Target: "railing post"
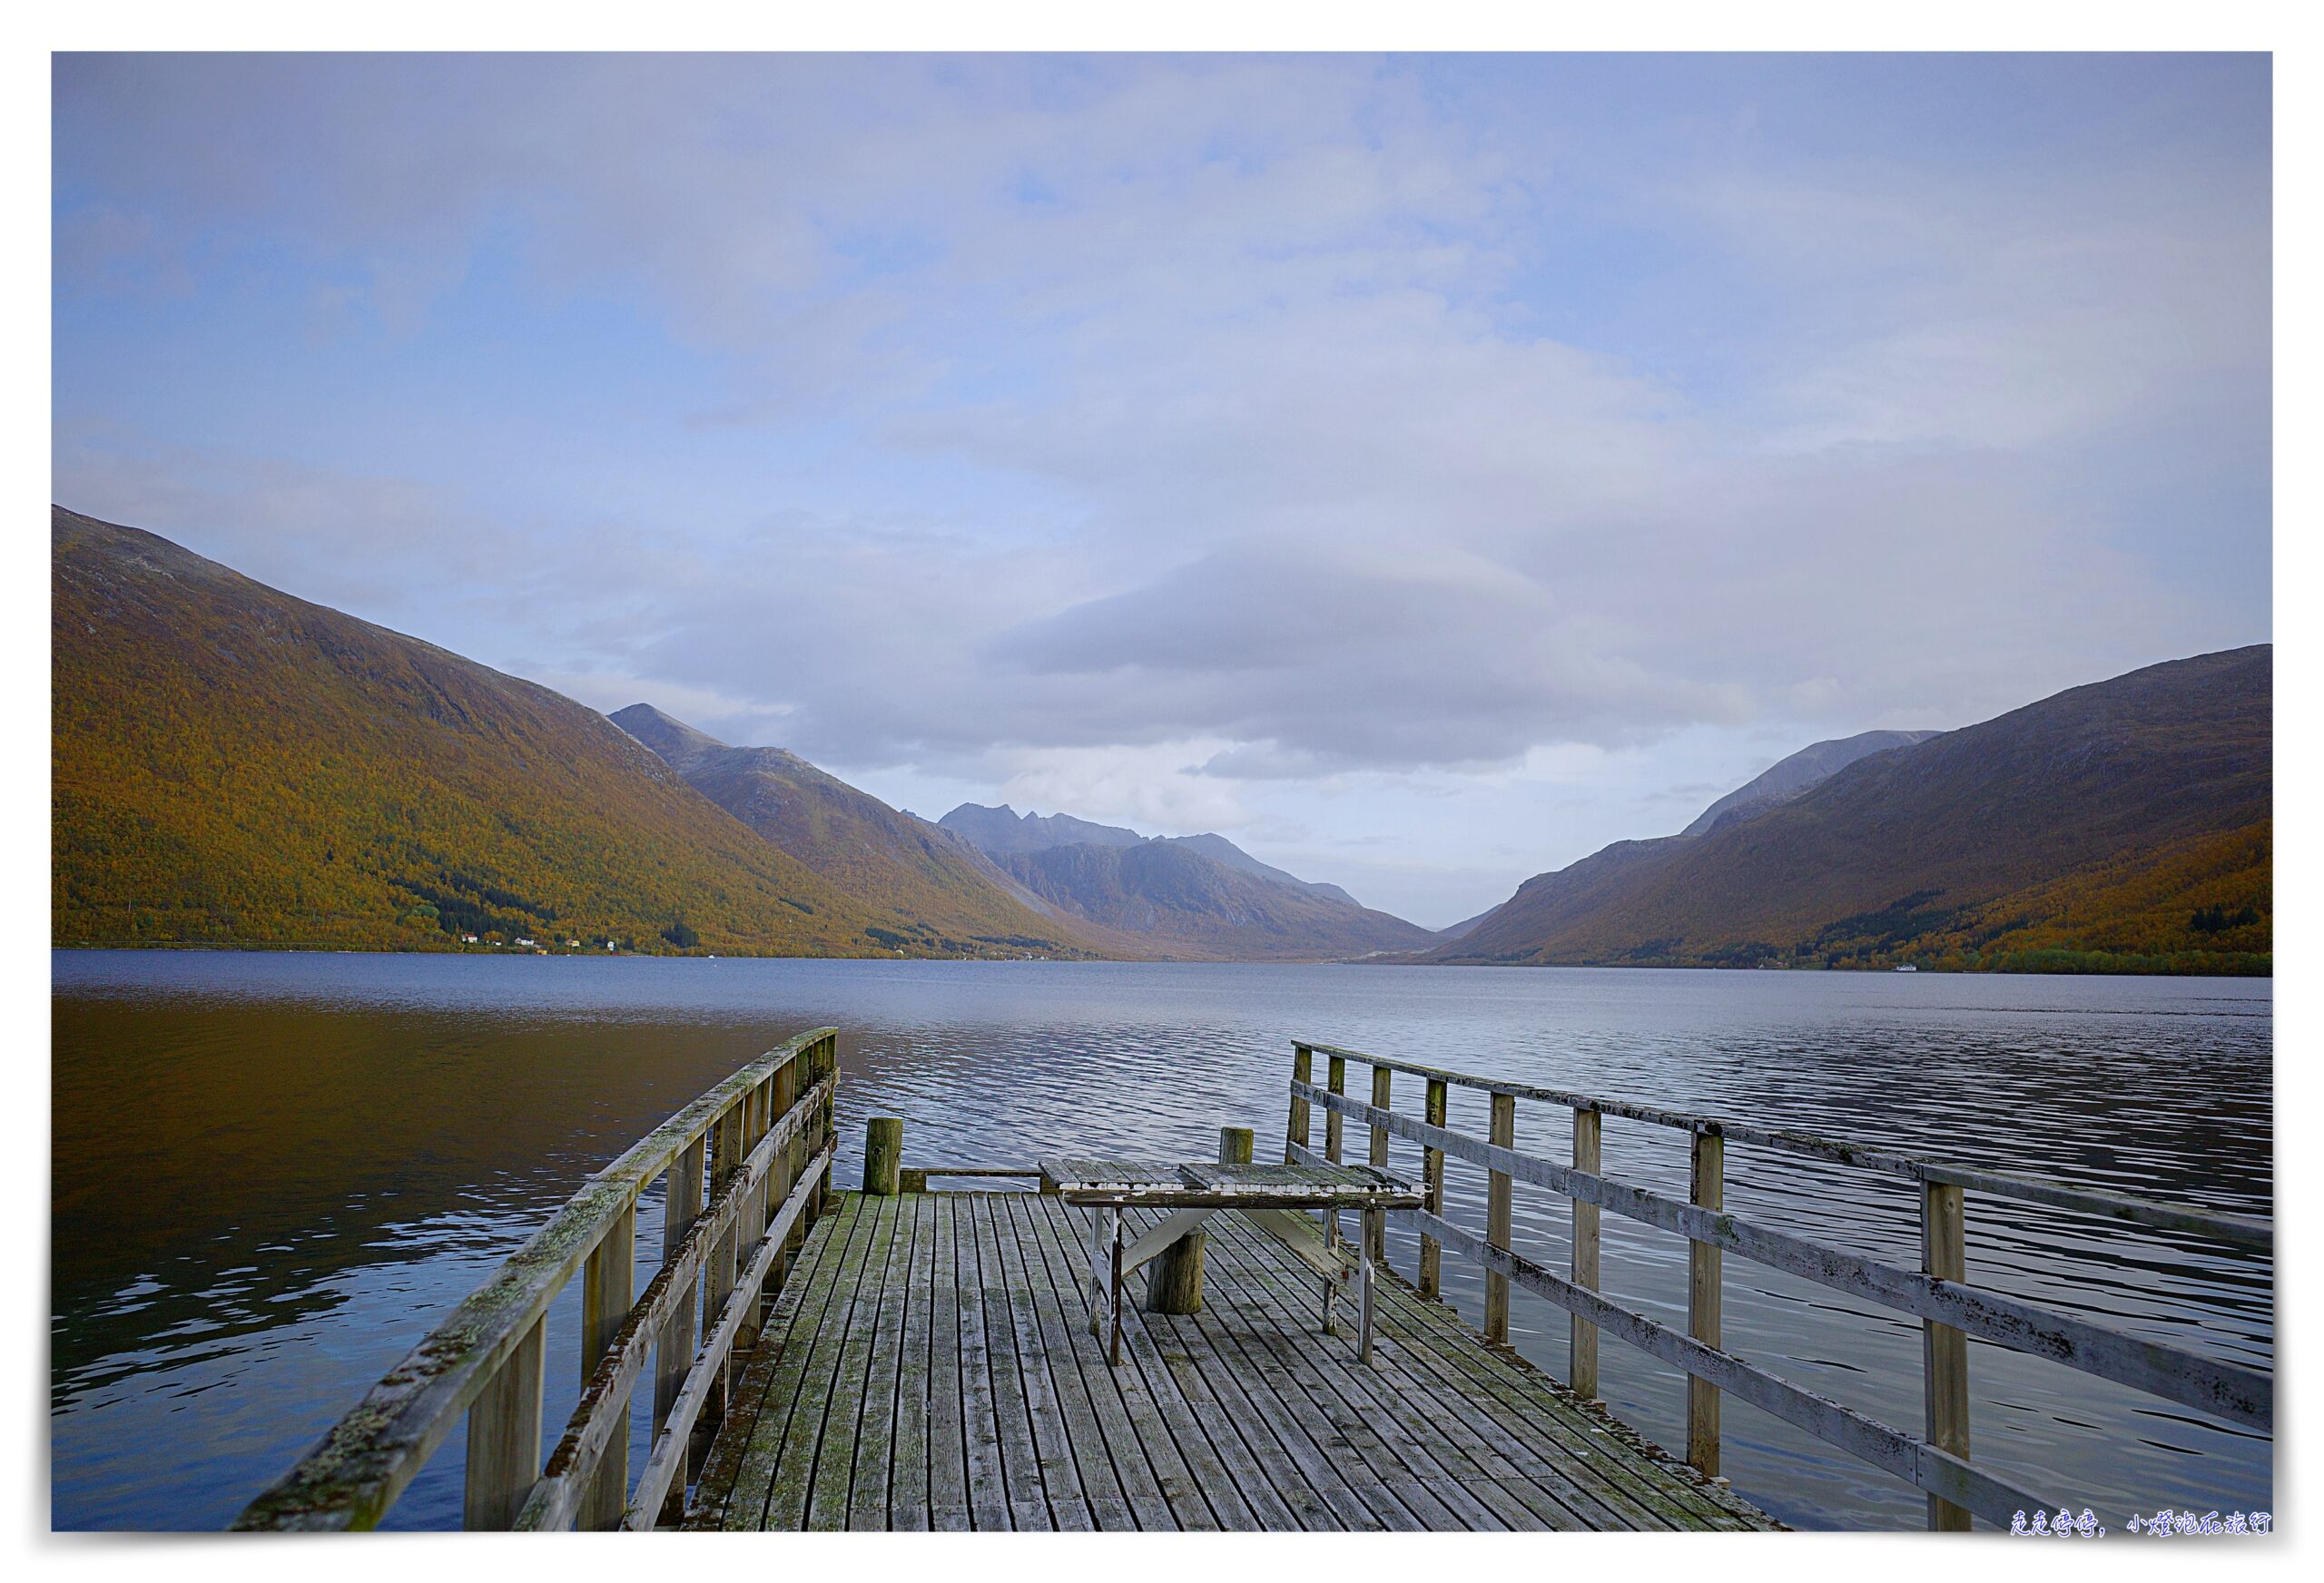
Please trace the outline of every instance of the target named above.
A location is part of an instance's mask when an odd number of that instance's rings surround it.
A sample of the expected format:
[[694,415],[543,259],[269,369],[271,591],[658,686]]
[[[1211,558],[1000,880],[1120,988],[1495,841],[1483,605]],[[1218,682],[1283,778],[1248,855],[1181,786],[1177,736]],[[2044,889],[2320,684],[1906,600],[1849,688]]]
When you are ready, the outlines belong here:
[[[738,1262],[744,1264],[763,1236],[770,1214],[769,1192],[774,1178],[774,1162],[770,1160],[768,1168],[750,1192],[741,1215],[741,1231],[737,1239]],[[752,1088],[748,1103],[743,1147],[743,1156],[747,1160],[770,1130],[773,1077],[772,1074]],[[737,1295],[748,1304],[737,1327],[733,1357],[746,1357],[756,1345],[761,1323],[760,1289]],[[730,1386],[737,1376],[730,1361]]]
[[[1393,1108],[1392,1068],[1376,1065],[1373,1069],[1372,1104],[1376,1110],[1386,1111]],[[1371,1126],[1367,1159],[1368,1165],[1384,1169],[1388,1164],[1389,1132],[1384,1125]],[[1384,1214],[1366,1216],[1368,1250],[1374,1262],[1384,1262]]]
[[[1689,1239],[1689,1334],[1709,1347],[1720,1348],[1722,1254],[1718,1248]],[[1718,1477],[1720,1464],[1719,1391],[1707,1381],[1690,1375],[1688,1381],[1688,1462],[1708,1477]],[[1716,1213],[1723,1208],[1723,1136],[1714,1131],[1693,1134],[1690,1167],[1690,1200],[1695,1205]]]
[[[1572,1207],[1571,1279],[1575,1285],[1592,1292],[1598,1289],[1600,1276],[1600,1207],[1574,1198]],[[1598,1327],[1576,1315],[1570,1315],[1570,1389],[1586,1400],[1600,1395]],[[1571,1165],[1577,1172],[1601,1176],[1601,1112],[1578,1107],[1573,1114]]]
[[1253,1129],[1226,1126],[1220,1128],[1218,1163],[1229,1165],[1251,1165],[1254,1159],[1255,1141]]
[[[1443,1215],[1445,1156],[1441,1149],[1423,1147],[1423,1185],[1425,1209],[1430,1214]],[[1420,1240],[1419,1290],[1423,1299],[1435,1300],[1440,1296],[1442,1248],[1439,1240],[1423,1233]],[[1428,1125],[1443,1129],[1447,1124],[1448,1085],[1441,1079],[1429,1079],[1426,1091],[1425,1119]]]
[[[737,1283],[740,1224],[738,1216],[714,1242],[706,1263],[702,1292],[701,1336],[710,1337],[721,1310],[733,1295]],[[733,1102],[713,1126],[709,1187],[713,1189],[742,1164],[747,1154],[747,1096]],[[694,1440],[706,1445],[707,1437],[724,1419],[728,1372],[722,1359],[696,1420]]]
[[[1325,1153],[1327,1160],[1334,1165],[1342,1163],[1344,1116],[1335,1109],[1327,1112],[1325,1119]],[[1328,1057],[1327,1070],[1327,1089],[1335,1096],[1344,1096],[1345,1092],[1345,1058],[1338,1054]]]
[[[1295,1163],[1291,1144],[1304,1149],[1310,1145],[1310,1104],[1305,1097],[1295,1095],[1290,1101],[1286,1138],[1285,1163]],[[1297,1083],[1311,1085],[1313,1053],[1308,1046],[1295,1044],[1293,1079]]]
[[469,1407],[467,1428],[467,1460],[463,1525],[468,1529],[503,1530],[509,1529],[542,1470],[541,1426],[546,1316],[536,1321]]
[[[606,1348],[628,1316],[635,1300],[635,1206],[634,1197],[608,1229],[585,1266],[580,1372],[585,1390]],[[627,1503],[630,1410],[623,1405],[586,1493],[583,1496],[576,1521],[578,1529],[590,1531],[617,1529]]]
[[[1509,1174],[1489,1171],[1486,1240],[1491,1246],[1505,1252],[1511,1248],[1512,1227],[1512,1180]],[[1510,1281],[1499,1272],[1487,1271],[1483,1334],[1489,1342],[1505,1343],[1508,1340]],[[1496,1092],[1491,1096],[1489,1142],[1507,1149],[1514,1146],[1515,1096]]]
[[[762,1228],[766,1214],[788,1199],[795,1180],[796,1140],[785,1145],[769,1165],[767,1195],[763,1201]],[[788,1116],[796,1100],[796,1058],[780,1067],[771,1079],[770,1127]],[[751,1322],[753,1332],[763,1330],[767,1315],[767,1291],[779,1291],[788,1271],[790,1238],[785,1239],[785,1247],[775,1254],[770,1264],[767,1283],[762,1291]]]
[[[1966,1336],[1960,1329],[1924,1320],[1925,1434],[1931,1445],[1965,1459],[1970,1447]],[[1955,1283],[1965,1279],[1965,1194],[1958,1185],[1923,1183],[1924,1273]],[[1926,1499],[1928,1528],[1935,1531],[1968,1531],[1972,1527],[1970,1511],[1931,1494]]]
[[[698,1273],[666,1322],[657,1342],[654,1422],[656,1438],[660,1435],[693,1362],[702,1282]],[[667,1170],[664,1224],[664,1263],[671,1260],[704,1207],[704,1139],[699,1136],[691,1139],[675,1154]],[[659,1520],[673,1525],[684,1518],[684,1480],[674,1479]]]

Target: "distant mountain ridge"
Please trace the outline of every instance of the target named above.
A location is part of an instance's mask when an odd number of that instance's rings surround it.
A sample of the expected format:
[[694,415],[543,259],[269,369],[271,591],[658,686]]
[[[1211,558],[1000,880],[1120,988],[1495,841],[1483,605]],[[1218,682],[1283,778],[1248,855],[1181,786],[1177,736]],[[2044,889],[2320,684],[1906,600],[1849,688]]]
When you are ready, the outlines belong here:
[[1560,870],[1530,879],[1507,903],[1423,959],[1452,962],[1709,965],[1878,965],[1911,956],[1934,966],[2267,972],[2271,965],[2272,647],[2264,644],[2160,664],[2053,696],[1976,725],[1860,754],[1803,788],[1712,811],[1679,836],[1615,843]]
[[1177,838],[1150,838],[1123,827],[1098,825],[1066,815],[1018,815],[1012,808],[965,804],[943,817],[942,827],[981,847],[986,856],[1038,895],[1073,914],[1165,953],[1236,959],[1326,959],[1419,950],[1437,937],[1400,919],[1363,908],[1337,886],[1309,882],[1255,859],[1216,833]]
[[891,949],[922,948],[951,955],[1001,953],[1080,954],[1102,948],[1059,909],[1028,891],[971,846],[941,829],[890,806],[780,747],[733,747],[643,702],[615,712],[610,720],[672,765],[697,792],[847,894],[883,898],[905,920],[890,928]]

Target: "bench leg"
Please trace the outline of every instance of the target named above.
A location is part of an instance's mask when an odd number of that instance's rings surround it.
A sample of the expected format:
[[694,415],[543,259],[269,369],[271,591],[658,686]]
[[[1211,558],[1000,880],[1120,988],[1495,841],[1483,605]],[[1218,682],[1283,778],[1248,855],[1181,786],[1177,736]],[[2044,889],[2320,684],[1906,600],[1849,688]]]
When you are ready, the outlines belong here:
[[1093,1336],[1101,1333],[1101,1308],[1111,1293],[1113,1282],[1113,1248],[1116,1239],[1113,1228],[1118,1222],[1118,1211],[1100,1206],[1092,1208],[1091,1268],[1088,1306],[1088,1331]]
[[[1323,1283],[1322,1308],[1322,1328],[1324,1335],[1337,1334],[1335,1313],[1336,1282],[1326,1275]],[[1340,1214],[1335,1207],[1325,1210],[1324,1229],[1324,1243],[1327,1253],[1337,1249]]]
[[1374,1314],[1374,1276],[1373,1249],[1384,1230],[1384,1214],[1376,1209],[1364,1212],[1362,1244],[1359,1252],[1358,1282],[1359,1329],[1358,1359],[1366,1365],[1371,1363]]

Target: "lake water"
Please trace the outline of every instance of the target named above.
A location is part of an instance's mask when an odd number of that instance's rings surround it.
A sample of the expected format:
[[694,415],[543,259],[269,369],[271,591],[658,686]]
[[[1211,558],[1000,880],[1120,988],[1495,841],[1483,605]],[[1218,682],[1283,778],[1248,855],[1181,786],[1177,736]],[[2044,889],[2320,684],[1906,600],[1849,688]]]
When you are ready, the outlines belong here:
[[[806,1027],[842,1027],[842,1184],[857,1181],[864,1116],[904,1116],[907,1163],[1024,1163],[1050,1151],[1207,1157],[1227,1121],[1280,1139],[1295,1036],[1636,1100],[1801,1127],[1939,1156],[2256,1214],[2272,1214],[2271,988],[2268,981],[1540,969],[61,952],[53,957],[52,1519],[58,1528],[212,1529],[227,1523],[592,1170],[743,1060]],[[1980,1462],[2114,1527],[2137,1509],[2273,1509],[2272,1442],[2072,1371],[1972,1342],[1973,1446]],[[1970,1195],[1971,1278],[2227,1360],[2274,1366],[2274,1269],[2268,1259]],[[1728,1256],[1724,1313],[1728,1348],[1895,1425],[1919,1428],[1919,1324]],[[1918,1528],[1920,1495],[1730,1398],[1724,1405],[1726,1472],[1745,1493],[1797,1527]],[[1730,1147],[1729,1210],[1894,1262],[1917,1264],[1916,1202],[1908,1185]],[[1602,1284],[1611,1296],[1684,1324],[1685,1254],[1678,1238],[1607,1214]],[[1666,1446],[1683,1444],[1684,1390],[1675,1371],[1603,1340],[1603,1393],[1619,1414]],[[1684,1195],[1684,1136],[1609,1117],[1607,1174]],[[390,1516],[395,1527],[457,1527],[461,1474],[457,1434]],[[1569,1215],[1561,1199],[1519,1185],[1518,1249],[1562,1269]],[[1565,1314],[1517,1291],[1512,1336],[1542,1367],[1565,1374]],[[576,1283],[551,1319],[550,1436],[574,1401]],[[1518,1144],[1562,1159],[1568,1112],[1521,1105]],[[1482,1225],[1482,1173],[1451,1163],[1451,1216]],[[1482,1277],[1448,1254],[1445,1293],[1473,1323],[1482,1311]],[[1483,1096],[1454,1092],[1452,1126],[1482,1136]],[[1410,1275],[1415,1244],[1392,1232],[1391,1260]],[[1416,1153],[1397,1142],[1392,1165],[1416,1174]],[[659,1248],[649,1204],[639,1249]]]

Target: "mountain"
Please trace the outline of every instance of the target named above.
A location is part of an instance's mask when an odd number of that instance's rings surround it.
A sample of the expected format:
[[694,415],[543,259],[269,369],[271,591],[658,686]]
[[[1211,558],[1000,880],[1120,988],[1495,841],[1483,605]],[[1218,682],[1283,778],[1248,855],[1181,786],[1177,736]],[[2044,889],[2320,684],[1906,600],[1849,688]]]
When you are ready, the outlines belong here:
[[989,855],[1000,855],[1039,851],[1059,846],[1082,844],[1109,847],[1129,847],[1143,844],[1147,838],[1132,830],[1093,823],[1062,814],[1044,816],[1029,813],[1019,817],[1007,804],[997,808],[964,803],[943,817],[938,823]]
[[1180,843],[1153,840],[1130,848],[1077,843],[994,857],[1027,887],[1075,914],[1146,942],[1158,954],[1236,960],[1304,960],[1334,959],[1418,949],[1434,939],[1428,931],[1399,919],[1235,870]]
[[1139,942],[1151,953],[1225,959],[1331,959],[1423,949],[1437,937],[1403,920],[1363,908],[1337,886],[1312,883],[1259,861],[1216,833],[1180,838],[1148,838],[1128,829],[1094,824],[1064,815],[1018,815],[1011,808],[965,804],[943,817],[942,827],[981,847],[987,857],[1035,894],[1080,919]]
[[1222,836],[1209,832],[1186,837],[1148,837],[1128,828],[1097,824],[1067,815],[1015,814],[1013,808],[963,804],[943,817],[941,825],[990,855],[1029,853],[1072,844],[1127,848],[1157,841],[1182,846],[1234,870],[1352,907],[1362,907],[1352,895],[1337,885],[1305,880],[1254,858]]
[[773,747],[731,747],[644,703],[614,713],[612,722],[667,762],[694,790],[851,897],[878,897],[905,918],[912,941],[960,956],[995,950],[1085,955],[1091,948],[1087,930],[1061,921],[1061,910],[1039,900],[952,832],[896,810],[788,752]]
[[1870,731],[1847,738],[1818,742],[1782,760],[1762,774],[1714,802],[1680,833],[1690,837],[1706,833],[1723,819],[1755,812],[1796,797],[1856,761],[1872,753],[1916,744],[1941,733],[1932,731]]
[[1361,906],[1351,894],[1337,885],[1305,880],[1250,856],[1230,841],[1213,832],[1187,837],[1158,838],[1201,853],[1228,867],[1256,877],[1305,890],[1312,894],[1354,907]]
[[1537,876],[1467,934],[1428,954],[1438,962],[1877,965],[1909,958],[1931,966],[2267,972],[2271,965],[2272,647],[2261,644],[2153,666],[2053,696],[1980,724],[1859,757],[1802,792],[1721,815],[1696,834],[1615,844],[1557,872]]
[[52,509],[52,929],[55,943],[452,948],[462,932],[553,941],[616,939],[631,949],[801,954],[936,953],[896,907],[837,888],[709,801],[660,759],[594,710],[437,647],[267,587],[153,535]]

